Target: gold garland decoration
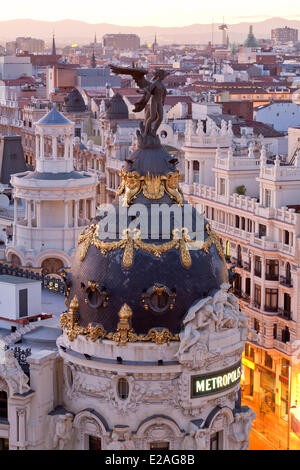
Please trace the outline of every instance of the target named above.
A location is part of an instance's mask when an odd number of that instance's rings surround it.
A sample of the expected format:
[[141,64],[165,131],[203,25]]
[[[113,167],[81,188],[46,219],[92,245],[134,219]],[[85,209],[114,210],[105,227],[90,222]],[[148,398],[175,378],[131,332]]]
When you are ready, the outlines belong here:
[[125,268],[132,267],[134,250],[141,249],[153,254],[158,257],[174,248],[179,249],[183,265],[188,269],[191,265],[191,257],[189,249],[203,249],[207,254],[211,245],[215,244],[220,256],[224,259],[224,255],[218,235],[212,230],[209,224],[206,225],[208,236],[205,241],[199,241],[190,239],[187,228],[181,228],[181,235],[179,229],[172,230],[172,240],[161,244],[147,243],[141,239],[141,232],[137,229],[134,230],[134,237],[129,236],[129,229],[125,229],[121,240],[109,242],[105,242],[99,239],[98,234],[99,226],[95,224],[91,224],[79,237],[77,245],[81,245],[80,256],[81,262],[85,259],[89,246],[93,245],[100,250],[103,255],[110,251],[120,248],[124,249],[123,258],[123,264]]
[[121,183],[117,191],[117,195],[121,196],[123,207],[128,207],[142,190],[144,196],[149,199],[161,199],[165,192],[179,205],[183,207],[183,194],[179,184],[179,179],[180,175],[178,171],[170,172],[166,175],[150,175],[149,173],[145,176],[140,176],[138,172],[126,172],[122,169],[120,173],[121,179]]
[[60,320],[61,327],[64,329],[70,341],[74,341],[78,335],[85,335],[87,341],[89,337],[93,343],[97,340],[108,339],[116,342],[117,346],[121,345],[124,346],[129,342],[146,341],[150,341],[159,344],[163,344],[167,343],[169,345],[171,341],[180,341],[179,334],[174,335],[166,328],[160,330],[153,328],[145,335],[137,335],[131,327],[130,320],[132,316],[132,309],[126,304],[123,305],[118,314],[120,320],[117,325],[117,331],[114,333],[107,333],[102,325],[94,325],[90,324],[85,328],[78,325],[79,316],[78,311],[79,306],[77,296],[75,296],[72,300],[70,305],[69,312],[65,312],[61,315]]

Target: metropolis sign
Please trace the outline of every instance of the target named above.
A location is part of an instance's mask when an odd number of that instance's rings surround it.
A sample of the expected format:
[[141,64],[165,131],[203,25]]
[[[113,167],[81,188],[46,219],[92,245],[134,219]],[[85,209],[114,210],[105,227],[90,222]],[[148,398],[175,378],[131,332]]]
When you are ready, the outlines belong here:
[[222,370],[207,374],[198,376],[191,376],[191,398],[197,398],[202,396],[211,394],[218,393],[232,387],[237,384],[240,380],[241,374],[241,362],[239,361],[238,363],[228,368]]

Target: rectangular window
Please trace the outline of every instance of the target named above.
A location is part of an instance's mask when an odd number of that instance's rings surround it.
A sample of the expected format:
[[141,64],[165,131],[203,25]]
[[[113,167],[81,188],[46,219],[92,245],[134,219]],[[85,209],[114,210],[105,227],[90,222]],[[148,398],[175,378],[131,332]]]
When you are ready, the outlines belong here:
[[289,371],[290,361],[284,358],[282,358],[281,361],[281,375],[287,378],[288,378],[289,374]]
[[279,264],[278,260],[271,260],[267,259],[266,264],[266,280],[278,281],[279,277]]
[[266,189],[265,192],[265,207],[267,207],[267,208],[271,207],[271,191]]
[[271,355],[269,355],[266,351],[265,354],[265,366],[271,369],[272,369],[273,363],[273,361]]
[[266,289],[265,292],[265,310],[268,311],[274,312],[277,311],[278,307],[278,290],[276,289]]
[[255,285],[254,299],[255,305],[256,307],[260,308],[261,304],[261,286],[260,286],[256,284]]
[[266,236],[266,226],[261,224],[259,224],[259,238],[263,238],[261,237]]
[[0,391],[0,418],[7,419],[8,415],[8,400],[7,393],[4,391]]
[[260,277],[261,277],[261,269],[262,265],[261,262],[261,258],[257,256],[255,256],[255,276]]
[[217,432],[215,433],[213,433],[210,437],[210,450],[219,450],[219,433]]
[[289,245],[289,237],[290,239],[289,235],[289,232],[286,230],[284,230],[284,244]]
[[251,347],[249,343],[246,343],[245,348],[245,356],[249,357],[254,362],[255,357],[254,354],[254,349],[255,348]]
[[101,441],[101,439],[90,435],[89,438],[89,450],[102,450]]
[[221,195],[225,195],[225,180],[224,178],[220,178],[219,183],[219,194]]

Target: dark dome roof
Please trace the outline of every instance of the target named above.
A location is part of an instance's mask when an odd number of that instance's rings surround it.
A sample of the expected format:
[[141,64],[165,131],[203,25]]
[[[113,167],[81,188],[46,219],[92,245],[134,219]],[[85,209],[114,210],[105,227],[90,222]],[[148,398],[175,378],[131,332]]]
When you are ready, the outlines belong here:
[[82,96],[79,91],[75,88],[67,95],[68,96],[65,98],[65,102],[63,108],[64,112],[72,113],[85,112],[86,110],[86,106]]
[[109,101],[106,106],[106,118],[111,120],[120,119],[128,119],[129,117],[128,108],[124,101],[122,97],[119,93],[116,93]]
[[[111,235],[104,243],[112,242],[114,246],[103,250],[95,229],[101,218],[97,217],[83,233],[72,264],[69,280],[71,284],[69,302],[76,296],[78,300],[79,326],[85,328],[90,324],[102,325],[107,332],[116,332],[119,320],[118,314],[125,303],[132,309],[131,325],[135,333],[145,335],[153,328],[165,328],[175,335],[182,329],[182,321],[188,310],[193,304],[219,288],[222,283],[228,280],[226,265],[211,233],[205,222],[204,237],[207,249],[188,249],[187,259],[181,243],[174,244],[174,235],[172,231],[178,219],[173,214],[170,218],[171,231],[172,235],[166,238],[162,234],[162,221],[160,221],[157,235],[149,240],[146,236],[141,236],[141,245],[116,245],[122,237],[123,229],[129,226],[133,218],[129,216],[121,228],[117,220],[116,236]],[[138,149],[132,156],[125,170],[130,178],[137,174],[154,175],[155,182],[158,166],[164,182],[169,174],[178,175],[173,158],[162,149]],[[153,205],[158,204],[173,205],[174,201],[165,190],[159,199],[152,199],[144,189],[135,196],[134,202],[144,205],[146,211],[144,216],[148,222],[149,232]],[[197,213],[195,209],[189,205],[195,230]],[[184,206],[175,205],[183,216]],[[116,213],[119,214],[119,200],[114,206]],[[97,287],[96,291],[91,287],[95,282]],[[94,233],[96,242],[91,242]],[[155,152],[158,159],[155,164]],[[157,247],[159,255],[154,251]]]

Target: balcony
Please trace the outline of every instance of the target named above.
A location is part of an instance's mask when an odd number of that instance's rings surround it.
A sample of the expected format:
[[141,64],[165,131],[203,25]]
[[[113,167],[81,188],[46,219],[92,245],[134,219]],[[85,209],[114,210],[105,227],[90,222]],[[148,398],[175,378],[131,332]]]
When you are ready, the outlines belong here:
[[280,284],[284,286],[292,288],[293,286],[292,280],[291,279],[284,276],[280,276]]
[[233,292],[236,297],[240,298],[244,297],[242,295],[242,291],[239,289],[234,289]]
[[248,262],[244,262],[243,264],[244,270],[249,271],[247,272],[251,272],[251,264]]
[[292,320],[292,316],[291,311],[287,310],[286,310],[283,308],[278,308],[278,316],[287,320]]
[[291,355],[292,353],[292,347],[290,342],[283,342],[278,339],[274,339],[273,342],[274,347],[280,351],[281,351],[287,354],[287,355]]
[[271,281],[278,281],[279,279],[279,278],[278,274],[274,273],[270,273],[266,272],[266,280]]
[[243,292],[242,293],[242,299],[249,303],[250,301],[250,294]]
[[254,271],[254,275],[257,277],[261,278],[261,271],[256,269]]
[[272,312],[277,313],[278,311],[278,306],[274,306],[266,305],[264,307],[264,311],[267,312]]
[[262,308],[261,307],[261,303],[254,299],[253,302],[253,306],[258,309]]

